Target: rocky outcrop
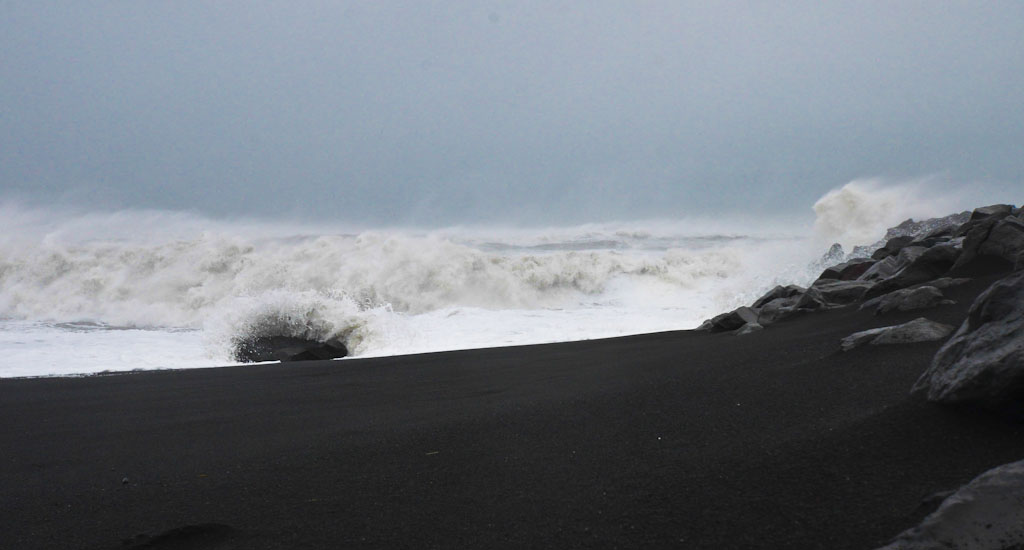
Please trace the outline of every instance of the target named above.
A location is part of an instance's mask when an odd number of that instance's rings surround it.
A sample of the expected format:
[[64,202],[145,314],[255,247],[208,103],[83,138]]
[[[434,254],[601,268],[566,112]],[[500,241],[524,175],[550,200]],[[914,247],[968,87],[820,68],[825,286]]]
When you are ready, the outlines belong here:
[[961,252],[958,243],[948,242],[927,248],[913,246],[903,249],[899,255],[899,259],[905,263],[892,275],[880,281],[865,294],[865,298],[870,298],[891,292],[895,290],[930,281],[940,277],[948,272],[954,265]]
[[883,246],[879,248],[872,254],[871,258],[875,260],[881,260],[896,254],[916,239],[910,235],[903,235],[889,239]]
[[791,298],[803,294],[807,289],[796,285],[788,285],[786,286],[776,286],[753,303],[752,308],[762,308],[769,303],[783,299]]
[[939,289],[933,286],[920,286],[912,289],[901,289],[867,301],[861,305],[859,309],[874,309],[875,315],[882,315],[894,311],[910,311],[935,307],[937,306],[954,304],[953,300],[948,300]]
[[896,226],[888,229],[884,239],[888,240],[900,236],[910,236],[915,238],[924,237],[930,234],[946,231],[953,232],[956,228],[969,221],[974,213],[967,211],[961,212],[942,217],[916,221],[909,219],[902,222]]
[[1001,216],[994,214],[981,220],[966,228],[963,244],[963,253],[956,263],[954,269],[962,269],[980,257],[989,256],[999,258],[1011,264],[1015,263],[1019,254],[1024,253],[1024,221],[1016,217]]
[[885,279],[895,274],[900,269],[900,260],[895,256],[890,256],[878,261],[868,268],[859,278],[859,280],[870,281],[876,281]]
[[[963,283],[969,279],[953,278],[960,274],[990,273],[992,269],[1024,269],[1024,212],[1009,205],[993,205],[949,216],[916,222],[908,220],[889,230],[884,241],[868,247],[857,247],[854,255],[847,257],[839,244],[833,245],[820,261],[824,267],[819,277],[806,289],[793,285],[775,287],[748,307],[737,309],[704,322],[700,329],[716,332],[737,331],[745,327],[744,334],[799,314],[858,304],[882,314],[892,311],[906,311],[949,304],[938,289]],[[923,291],[922,285],[931,288]]]
[[819,280],[837,280],[844,281],[855,280],[870,268],[875,262],[874,260],[865,258],[855,258],[827,268],[819,275]]
[[812,287],[813,290],[817,291],[825,306],[833,306],[844,305],[858,302],[874,285],[874,283],[863,281],[832,281],[819,279]]
[[1013,214],[1015,210],[1012,205],[1002,204],[997,204],[978,208],[971,212],[967,222],[976,222],[992,218],[1000,219]]
[[235,359],[240,362],[253,362],[276,361],[287,362],[294,361],[334,359],[348,356],[348,351],[344,342],[334,339],[323,342],[294,337],[278,336],[252,338],[237,342],[235,346],[234,355]]
[[944,500],[937,510],[925,518],[920,525],[900,534],[891,543],[879,550],[928,550],[951,549],[1000,550],[1021,548],[1024,542],[1024,460],[992,469],[982,474]]
[[858,332],[844,338],[840,342],[840,347],[844,352],[866,344],[875,345],[888,345],[935,341],[943,339],[953,332],[954,327],[922,318],[918,318],[900,325],[884,327]]
[[926,393],[929,400],[947,403],[971,402],[1000,407],[1010,402],[1024,400],[1024,272],[1018,272],[997,282],[978,297],[971,307],[967,318],[951,339],[939,350],[928,369],[915,384],[914,391]]
[[710,320],[707,329],[713,332],[719,332],[730,331],[738,329],[749,323],[757,323],[758,319],[758,313],[749,307],[741,307],[732,311],[718,315]]

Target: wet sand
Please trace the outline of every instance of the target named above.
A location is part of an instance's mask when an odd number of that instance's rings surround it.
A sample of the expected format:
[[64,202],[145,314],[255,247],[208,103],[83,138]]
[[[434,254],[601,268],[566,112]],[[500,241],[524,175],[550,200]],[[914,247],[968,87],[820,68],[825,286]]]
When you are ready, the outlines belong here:
[[807,315],[747,336],[682,331],[594,341],[361,360],[138,373],[77,378],[0,380],[0,546],[8,548],[797,548],[860,549],[878,547],[929,512],[920,502],[930,494],[958,487],[986,469],[1024,457],[1024,427],[982,412],[931,405],[907,392],[940,345],[868,346],[842,354],[838,339],[858,330],[902,322],[921,316],[959,326],[973,297],[995,279],[988,277],[945,292],[959,304],[880,317],[851,308]]

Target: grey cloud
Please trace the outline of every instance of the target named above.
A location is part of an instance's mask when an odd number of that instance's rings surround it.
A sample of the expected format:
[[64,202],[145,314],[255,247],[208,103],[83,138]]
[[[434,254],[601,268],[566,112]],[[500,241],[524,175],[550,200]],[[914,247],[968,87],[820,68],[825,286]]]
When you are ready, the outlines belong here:
[[0,11],[0,189],[10,194],[107,206],[196,209],[212,214],[314,215],[371,223],[445,224],[472,221],[569,222],[749,209],[805,209],[825,191],[856,177],[941,174],[958,181],[985,181],[1012,191],[1024,180],[1024,10],[1018,2],[966,3],[910,2],[791,3],[782,8],[764,3],[638,2],[474,2],[338,3],[4,3]]

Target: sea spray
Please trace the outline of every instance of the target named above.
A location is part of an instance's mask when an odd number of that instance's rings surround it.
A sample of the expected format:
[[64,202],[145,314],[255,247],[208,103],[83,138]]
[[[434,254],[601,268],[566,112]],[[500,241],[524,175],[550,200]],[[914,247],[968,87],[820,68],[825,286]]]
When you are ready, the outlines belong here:
[[865,245],[875,242],[885,234],[886,229],[910,218],[919,219],[943,216],[971,206],[960,192],[941,192],[944,186],[936,181],[928,179],[894,182],[877,179],[863,179],[850,182],[825,194],[812,206],[816,216],[814,227],[815,236],[823,242],[836,242],[848,249],[856,245]]
[[[35,210],[21,206],[0,205],[10,216],[0,221],[0,341],[8,353],[0,362],[0,376],[217,365],[232,363],[232,345],[249,337],[275,334],[318,339],[343,338],[355,357],[584,339],[696,327],[704,319],[751,301],[776,284],[808,284],[821,271],[817,261],[832,237],[856,235],[862,222],[868,205],[894,204],[892,189],[855,182],[819,200],[817,235],[807,225],[750,217],[733,220],[656,220],[539,228],[456,227],[433,230],[387,229],[363,230],[331,224],[309,225],[208,219],[195,214],[142,211],[108,213]],[[91,328],[73,333],[68,322]],[[885,232],[881,227],[866,240],[872,242]]]

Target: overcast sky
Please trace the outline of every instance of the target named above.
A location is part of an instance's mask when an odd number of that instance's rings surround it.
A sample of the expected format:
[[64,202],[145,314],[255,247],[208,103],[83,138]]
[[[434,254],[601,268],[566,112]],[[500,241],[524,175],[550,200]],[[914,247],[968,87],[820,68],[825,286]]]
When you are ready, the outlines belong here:
[[188,209],[215,215],[316,216],[361,223],[443,225],[468,222],[570,223],[725,212],[805,211],[825,191],[860,177],[916,178],[929,175],[960,183],[981,182],[1009,191],[1024,189],[1024,2],[786,2],[625,2],[491,1],[389,2],[0,2],[0,196],[112,208]]

